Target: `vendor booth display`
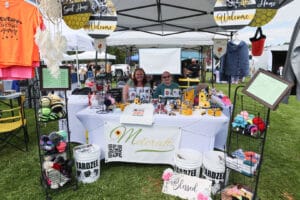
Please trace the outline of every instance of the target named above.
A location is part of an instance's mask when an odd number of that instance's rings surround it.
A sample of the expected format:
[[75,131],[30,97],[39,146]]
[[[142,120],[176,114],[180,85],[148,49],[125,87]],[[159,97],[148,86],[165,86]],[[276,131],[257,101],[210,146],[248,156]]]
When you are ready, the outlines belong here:
[[[64,96],[67,97],[66,91],[70,89],[71,82],[70,81],[70,68],[59,67],[59,77],[53,77],[50,73],[48,68],[44,67],[40,67],[39,74],[38,72],[39,78],[33,86],[34,105],[36,124],[36,131],[38,142],[38,148],[41,174],[40,181],[41,185],[45,191],[46,199],[51,198],[51,195],[58,191],[72,187],[76,190],[78,186],[77,181],[72,170],[74,163],[73,159],[71,155],[69,123],[67,112],[68,114],[68,105],[67,98],[63,99],[55,94],[51,93],[42,97],[41,91],[46,92],[50,90],[64,91]],[[65,119],[65,124],[66,130],[61,129],[57,129],[57,126],[53,126],[53,124],[57,124],[59,119]],[[45,128],[50,127],[54,129],[50,132]]]
[[[142,103],[138,97],[131,103],[124,104],[120,103],[112,103],[112,109],[104,113],[99,112],[99,102],[95,102],[97,106],[88,107],[88,96],[85,97],[86,100],[85,109],[83,105],[75,114],[82,128],[70,121],[70,126],[72,131],[71,138],[77,138],[82,143],[86,143],[85,132],[88,131],[88,142],[91,144],[96,144],[102,149],[101,157],[106,159],[106,161],[113,161],[157,163],[173,163],[173,159],[169,160],[165,160],[156,156],[167,150],[170,152],[179,148],[190,148],[201,152],[211,150],[215,147],[223,149],[226,145],[228,117],[229,112],[227,106],[222,101],[222,94],[215,91],[213,93],[202,90],[194,96],[194,89],[183,91],[183,100],[180,98],[167,98],[151,99],[152,104],[146,103]],[[174,138],[167,144],[172,145],[162,149],[150,145],[145,140],[154,141],[162,143],[169,138]],[[194,103],[199,94],[201,95],[200,100],[208,104],[200,108]],[[148,155],[146,160],[138,155],[144,154]],[[211,95],[220,100],[212,102]],[[154,152],[150,153],[141,149],[147,150],[156,149]],[[71,103],[72,109],[76,109],[76,104]],[[73,102],[72,94],[69,98],[70,102]],[[113,149],[120,153],[111,153]],[[222,111],[224,106],[226,116]],[[167,156],[169,159],[174,156]],[[174,129],[174,134],[170,131]],[[176,133],[180,130],[180,134]],[[129,150],[132,153],[128,154]]]
[[262,163],[263,163],[264,149],[270,118],[270,109],[275,110],[280,102],[290,90],[293,84],[267,71],[260,69],[245,86],[238,86],[235,91],[233,106],[233,111],[231,116],[227,147],[227,155],[225,156],[226,170],[230,170],[228,181],[224,186],[222,192],[222,196],[225,199],[229,198],[258,199],[258,187]]

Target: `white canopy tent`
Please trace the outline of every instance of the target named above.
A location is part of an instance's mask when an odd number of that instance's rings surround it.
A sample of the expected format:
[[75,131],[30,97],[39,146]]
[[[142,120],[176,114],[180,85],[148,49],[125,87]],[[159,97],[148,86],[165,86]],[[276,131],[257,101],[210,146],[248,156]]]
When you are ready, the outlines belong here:
[[[216,0],[189,0],[185,1],[181,0],[112,0],[112,1],[117,11],[118,22],[116,31],[132,30],[148,32],[158,31],[160,35],[167,35],[170,30],[173,34],[175,33],[197,31],[195,32],[205,32],[214,33],[223,32],[224,30],[215,23],[214,16],[214,7],[216,3]],[[294,0],[279,0],[279,8]]]
[[[95,60],[96,58],[96,51],[85,51],[87,52],[80,53],[76,55],[71,55],[70,57],[74,60],[78,59],[79,61],[86,60]],[[98,52],[97,55],[97,59],[100,60],[115,60],[117,56],[103,52]]]
[[44,23],[46,27],[46,30],[49,30],[53,38],[55,34],[61,33],[61,35],[65,37],[67,41],[67,47],[66,51],[91,51],[95,50],[94,45],[94,39],[87,34],[83,29],[80,29],[76,30],[72,29],[65,24],[64,20],[60,20],[59,22],[55,24],[48,20],[44,18]]
[[154,34],[149,34],[144,32],[136,31],[123,31],[119,32],[113,32],[110,36],[106,38],[106,42],[108,46],[134,46],[138,48],[141,47],[156,47],[160,48],[167,47],[194,47],[206,45],[212,45],[213,43],[214,34],[201,32],[188,32],[172,35],[168,35],[162,36]]

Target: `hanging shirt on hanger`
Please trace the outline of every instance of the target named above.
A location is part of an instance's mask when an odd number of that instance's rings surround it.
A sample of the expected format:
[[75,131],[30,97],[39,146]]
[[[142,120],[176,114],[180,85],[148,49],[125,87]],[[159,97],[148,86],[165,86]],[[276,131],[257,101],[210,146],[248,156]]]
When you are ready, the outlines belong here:
[[233,76],[244,77],[248,75],[249,75],[249,51],[248,46],[244,41],[240,41],[237,45],[233,41],[229,41],[227,45],[227,51],[225,55],[224,54],[221,68],[222,66],[223,71],[226,76]]
[[37,27],[43,25],[42,17],[37,7],[22,0],[9,0],[9,5],[6,4],[7,0],[0,0],[0,63],[0,68],[4,68],[12,66],[19,66],[30,67],[35,66],[36,62],[39,62],[39,51],[37,45],[35,44],[34,37]]

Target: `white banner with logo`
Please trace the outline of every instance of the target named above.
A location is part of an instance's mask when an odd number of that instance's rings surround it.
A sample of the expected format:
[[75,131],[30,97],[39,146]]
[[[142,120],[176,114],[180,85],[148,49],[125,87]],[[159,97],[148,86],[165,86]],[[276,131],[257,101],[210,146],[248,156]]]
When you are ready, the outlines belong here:
[[125,162],[146,163],[155,164],[169,164],[173,165],[174,161],[174,155],[176,150],[178,149],[181,135],[181,129],[178,127],[146,126],[138,125],[121,124],[117,122],[110,121],[106,121],[104,127],[106,143],[105,152],[105,161],[108,162],[118,161]]

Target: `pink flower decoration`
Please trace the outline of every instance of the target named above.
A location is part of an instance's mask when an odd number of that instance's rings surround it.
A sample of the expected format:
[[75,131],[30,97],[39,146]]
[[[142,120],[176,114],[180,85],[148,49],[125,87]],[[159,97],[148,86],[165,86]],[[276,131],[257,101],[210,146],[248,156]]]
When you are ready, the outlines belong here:
[[227,106],[231,105],[231,101],[230,101],[229,97],[225,96],[223,96],[221,100],[222,100],[223,103]]
[[209,198],[207,196],[200,192],[199,194],[198,192],[197,199],[198,200],[209,200]]
[[163,180],[165,181],[169,181],[172,175],[172,173],[164,173],[162,177]]
[[173,174],[173,170],[169,168],[167,169],[163,172],[162,179],[165,181],[169,181]]
[[241,111],[241,113],[240,113],[242,117],[246,120],[248,120],[248,117],[249,115],[247,111]]

